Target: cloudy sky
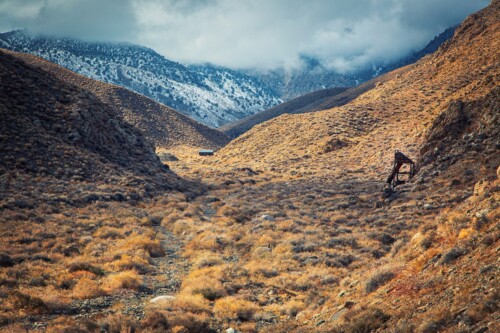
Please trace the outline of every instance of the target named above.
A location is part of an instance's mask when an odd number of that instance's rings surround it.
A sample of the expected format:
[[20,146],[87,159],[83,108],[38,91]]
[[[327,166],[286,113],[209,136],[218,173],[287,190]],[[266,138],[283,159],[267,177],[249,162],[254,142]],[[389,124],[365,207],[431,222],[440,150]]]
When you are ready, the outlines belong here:
[[75,37],[89,40],[110,41],[125,41],[148,46],[170,59],[186,63],[200,63],[207,62],[234,68],[268,68],[297,66],[301,54],[317,58],[327,67],[340,71],[349,71],[367,65],[395,59],[413,50],[421,48],[436,35],[445,29],[462,21],[467,15],[488,5],[489,0],[0,0],[0,32],[24,28],[34,33]]

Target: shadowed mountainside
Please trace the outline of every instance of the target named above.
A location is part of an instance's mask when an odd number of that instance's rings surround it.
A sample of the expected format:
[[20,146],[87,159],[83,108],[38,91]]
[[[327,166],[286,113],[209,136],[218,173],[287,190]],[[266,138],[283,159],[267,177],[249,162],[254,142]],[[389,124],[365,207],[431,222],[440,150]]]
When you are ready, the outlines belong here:
[[91,91],[61,79],[40,67],[27,63],[24,56],[9,52],[0,51],[0,79],[1,140],[0,147],[2,198],[5,205],[29,206],[38,201],[75,203],[99,200],[124,200],[147,196],[155,191],[185,188],[187,184],[165,167],[155,153],[153,147],[136,128],[124,121],[118,110],[105,103]]
[[115,84],[149,97],[209,126],[218,126],[247,116],[275,105],[281,101],[274,91],[264,85],[260,80],[238,71],[213,65],[187,66],[167,59],[151,49],[128,43],[92,42],[70,38],[61,38],[37,35],[33,36],[22,30],[0,33],[0,47],[14,51],[30,53],[95,80]]

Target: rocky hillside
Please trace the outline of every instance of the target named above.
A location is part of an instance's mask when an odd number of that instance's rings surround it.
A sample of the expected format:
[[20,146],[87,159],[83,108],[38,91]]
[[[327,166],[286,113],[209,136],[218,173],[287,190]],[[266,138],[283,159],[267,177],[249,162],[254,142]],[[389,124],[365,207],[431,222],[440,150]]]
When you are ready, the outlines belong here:
[[[62,79],[52,73],[56,66],[50,64],[51,72],[33,63],[41,60],[33,58],[26,62],[26,56],[1,50],[0,55],[0,117],[1,135],[0,148],[0,169],[3,206],[31,206],[39,202],[75,204],[103,200],[131,200],[150,195],[156,191],[185,188],[187,184],[164,166],[154,152],[154,148],[135,127],[124,121],[116,108],[106,103],[91,90]],[[74,75],[62,69],[61,75]]]
[[110,108],[119,112],[127,122],[141,130],[144,136],[148,139],[158,148],[170,148],[178,146],[187,146],[201,148],[219,149],[229,141],[225,135],[218,131],[208,127],[164,105],[144,96],[121,87],[90,79],[42,59],[28,54],[15,53],[17,57],[32,65],[42,69],[51,75],[67,83],[81,87],[90,92]]
[[150,49],[130,44],[102,43],[90,43],[77,40],[40,37],[32,37],[20,31],[0,34],[0,47],[19,52],[31,53],[93,79],[119,85],[149,97],[181,112],[209,126],[216,127],[272,107],[281,101],[276,94],[258,79],[239,72],[220,67],[207,65],[187,67],[181,64],[168,60]]

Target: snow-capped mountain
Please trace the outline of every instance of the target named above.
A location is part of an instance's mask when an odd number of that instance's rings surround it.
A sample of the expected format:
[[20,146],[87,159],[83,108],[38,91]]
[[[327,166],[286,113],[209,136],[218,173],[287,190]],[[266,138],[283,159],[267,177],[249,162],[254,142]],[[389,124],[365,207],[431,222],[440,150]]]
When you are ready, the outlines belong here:
[[256,78],[237,71],[209,65],[197,66],[187,66],[168,60],[151,49],[127,43],[94,43],[65,38],[32,37],[21,31],[0,34],[0,47],[16,51],[34,54],[90,78],[122,86],[152,98],[185,114],[209,126],[216,127],[245,117],[279,104],[281,100],[275,92]]

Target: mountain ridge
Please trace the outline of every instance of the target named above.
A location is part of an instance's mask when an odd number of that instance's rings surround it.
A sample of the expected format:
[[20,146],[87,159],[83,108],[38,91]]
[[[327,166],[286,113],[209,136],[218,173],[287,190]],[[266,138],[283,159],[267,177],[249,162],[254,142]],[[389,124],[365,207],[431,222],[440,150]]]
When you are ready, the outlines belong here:
[[228,142],[228,138],[218,131],[208,127],[160,103],[122,87],[94,80],[80,74],[71,71],[41,58],[28,54],[16,53],[17,57],[32,65],[40,68],[58,78],[71,84],[83,87],[97,96],[104,103],[119,111],[127,122],[141,130],[145,136],[157,147],[168,148],[175,146],[189,146],[193,147],[217,149],[223,146]]
[[14,51],[31,53],[91,78],[119,85],[150,97],[199,121],[214,127],[235,120],[277,104],[280,100],[273,91],[262,85],[257,79],[232,70],[216,66],[185,66],[165,58],[149,48],[128,43],[92,43],[67,38],[39,37],[31,37],[21,30],[0,34],[0,46]]

